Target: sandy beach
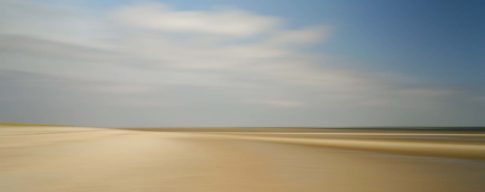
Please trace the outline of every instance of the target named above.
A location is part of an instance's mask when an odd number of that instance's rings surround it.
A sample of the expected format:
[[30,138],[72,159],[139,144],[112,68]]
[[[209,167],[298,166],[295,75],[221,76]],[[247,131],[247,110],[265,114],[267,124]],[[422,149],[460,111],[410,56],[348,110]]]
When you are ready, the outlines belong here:
[[367,132],[304,132],[286,131],[237,132],[149,131],[93,128],[34,126],[0,126],[0,189],[11,192],[44,191],[173,191],[280,191],[284,192],[299,191],[373,191],[433,191],[480,192],[485,189],[485,136],[480,133],[433,133]]

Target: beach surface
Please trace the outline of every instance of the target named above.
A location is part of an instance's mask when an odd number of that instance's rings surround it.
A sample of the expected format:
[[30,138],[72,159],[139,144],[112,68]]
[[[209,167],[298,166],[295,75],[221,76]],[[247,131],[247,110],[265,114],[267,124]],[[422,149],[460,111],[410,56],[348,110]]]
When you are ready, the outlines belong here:
[[349,191],[368,192],[408,191],[473,192],[481,192],[485,190],[485,134],[479,132],[409,131],[350,130],[342,131],[336,130],[316,131],[305,129],[240,129],[228,131],[224,129],[134,129],[117,129],[47,126],[15,126],[5,125],[0,127],[0,190],[12,192],[119,191],[132,192],[136,191],[207,192],[247,191],[256,192],[279,191],[283,192],[304,191],[308,192],[319,191],[345,192]]

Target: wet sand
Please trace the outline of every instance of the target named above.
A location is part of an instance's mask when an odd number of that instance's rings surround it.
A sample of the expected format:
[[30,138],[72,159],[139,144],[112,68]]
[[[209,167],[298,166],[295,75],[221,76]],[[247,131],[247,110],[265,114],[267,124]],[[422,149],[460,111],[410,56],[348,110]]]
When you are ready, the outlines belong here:
[[441,191],[480,192],[485,190],[485,143],[483,133],[461,133],[455,134],[436,132],[419,133],[411,132],[348,131],[344,132],[335,131],[327,132],[266,131],[250,132],[239,131],[225,132],[211,131],[207,132],[181,131],[148,131],[63,127],[54,127],[0,126],[0,189],[11,192],[22,191],[195,191],[230,191],[289,191],[364,191],[374,192],[385,191]]

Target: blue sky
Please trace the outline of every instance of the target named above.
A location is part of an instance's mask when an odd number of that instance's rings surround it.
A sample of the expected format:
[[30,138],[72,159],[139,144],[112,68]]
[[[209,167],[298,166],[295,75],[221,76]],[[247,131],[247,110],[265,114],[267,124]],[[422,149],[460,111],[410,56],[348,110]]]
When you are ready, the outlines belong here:
[[0,98],[0,120],[103,126],[470,126],[485,125],[485,91],[484,4],[478,1],[412,0],[407,1],[389,0],[326,0],[292,1],[288,0],[244,1],[226,0],[128,1],[25,1],[1,0],[0,37],[4,43],[1,47],[0,58],[5,61],[0,66],[1,89]]
[[[285,18],[290,26],[299,26],[319,24],[331,25],[336,31],[336,35],[327,41],[320,47],[324,51],[358,60],[358,65],[380,69],[395,70],[434,82],[462,86],[470,85],[483,87],[485,83],[485,66],[482,54],[484,50],[483,45],[485,41],[483,35],[485,28],[483,11],[485,6],[482,2],[473,0],[464,2],[441,0],[429,0],[425,1],[415,0],[406,1],[396,0],[371,0],[367,1],[353,0],[305,0],[297,2],[289,0],[242,1],[236,0],[210,0],[204,1],[182,0],[167,0],[162,2],[178,9],[191,10],[222,8],[231,8],[247,10],[262,14]],[[137,1],[83,1],[81,5],[105,11],[121,5],[133,3]]]

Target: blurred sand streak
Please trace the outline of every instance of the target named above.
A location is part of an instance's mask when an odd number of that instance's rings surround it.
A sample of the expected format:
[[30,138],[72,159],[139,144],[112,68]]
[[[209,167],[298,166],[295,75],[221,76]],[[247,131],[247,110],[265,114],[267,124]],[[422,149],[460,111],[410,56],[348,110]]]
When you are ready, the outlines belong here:
[[[285,134],[286,137],[279,137],[283,134],[271,133],[268,137],[268,133],[263,134],[247,133],[238,134],[230,133],[221,133],[225,138],[243,139],[284,143],[310,145],[326,147],[332,147],[362,150],[371,150],[387,152],[429,156],[440,156],[462,158],[480,159],[485,160],[485,135],[481,134],[389,134],[381,133],[376,135],[408,136],[409,137],[423,136],[454,137],[456,138],[465,137],[462,142],[436,141],[431,141],[423,140],[417,141],[413,140],[409,141],[402,140],[384,140],[374,139],[372,140],[363,138],[357,139],[341,138],[337,139],[333,138],[301,138],[299,133]],[[481,137],[483,142],[466,142],[467,136]],[[320,134],[324,136],[329,135],[353,135],[351,134]],[[376,136],[373,134],[357,134],[355,135]]]

